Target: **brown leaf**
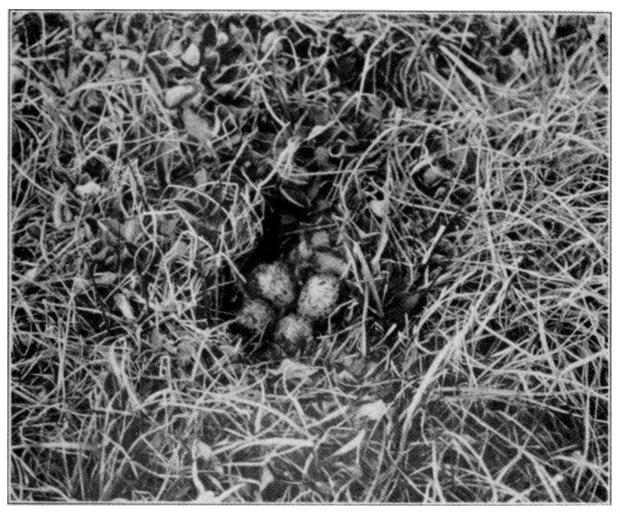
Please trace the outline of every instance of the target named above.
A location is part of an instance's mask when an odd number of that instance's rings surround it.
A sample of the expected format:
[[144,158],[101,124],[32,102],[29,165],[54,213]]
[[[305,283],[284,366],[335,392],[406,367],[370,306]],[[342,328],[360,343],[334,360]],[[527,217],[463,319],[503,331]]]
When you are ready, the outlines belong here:
[[351,451],[359,448],[363,441],[366,434],[366,430],[362,430],[352,439],[338,450],[331,456],[335,457],[338,456],[343,455]]
[[186,100],[190,97],[195,93],[195,89],[193,85],[189,84],[182,84],[170,88],[165,91],[164,96],[164,102],[167,107],[173,107]]
[[169,41],[172,30],[172,24],[171,20],[167,20],[160,23],[156,26],[152,32],[151,37],[148,43],[147,48],[147,52],[150,53],[165,48]]
[[39,276],[40,270],[38,265],[32,266],[29,270],[24,273],[24,277],[27,281],[31,282],[35,282],[38,276]]
[[284,359],[281,363],[280,367],[274,373],[277,375],[282,375],[286,379],[290,380],[297,379],[305,380],[318,371],[317,367],[301,363],[301,362],[289,359]]
[[178,57],[183,53],[182,44],[182,40],[177,40],[173,41],[166,47],[166,51],[170,56],[174,57]]
[[259,491],[262,492],[276,479],[270,470],[268,465],[264,465],[262,469],[261,477],[259,485]]
[[388,214],[388,203],[385,199],[381,200],[374,199],[369,202],[369,206],[372,211],[377,217],[381,218],[385,218]]
[[265,36],[261,45],[261,52],[264,54],[268,52],[272,47],[279,37],[280,35],[278,31],[271,31]]
[[132,308],[126,296],[122,293],[118,293],[114,295],[114,301],[116,306],[125,318],[132,321],[136,319]]
[[331,242],[329,233],[323,230],[312,233],[310,244],[314,248],[330,248]]
[[216,46],[219,47],[226,45],[229,41],[230,39],[226,33],[221,31],[217,33]]
[[76,186],[75,191],[80,197],[85,198],[89,196],[95,196],[99,195],[104,192],[104,188],[103,188],[93,180],[91,180],[85,184]]
[[367,419],[373,421],[377,421],[383,417],[389,414],[389,407],[382,400],[378,400],[373,402],[363,404],[357,409],[356,416],[359,419]]
[[141,231],[141,227],[137,218],[131,218],[125,221],[121,227],[121,233],[124,240],[131,243],[135,243]]
[[194,178],[197,186],[205,185],[208,181],[208,177],[206,169],[204,167],[200,167],[194,174]]
[[67,221],[68,215],[65,203],[67,192],[67,185],[62,185],[59,189],[54,196],[54,201],[52,215],[53,221],[56,228],[58,229],[62,229]]
[[197,67],[200,63],[200,52],[198,47],[195,43],[191,43],[184,52],[181,56],[181,60],[189,66],[193,67]]
[[13,84],[19,80],[23,79],[25,75],[24,71],[23,70],[20,66],[15,65],[11,65],[10,68],[10,83]]
[[341,278],[345,278],[349,271],[349,264],[344,260],[330,252],[325,252],[317,251],[314,256],[314,262],[317,270],[323,273],[332,273]]
[[315,125],[311,130],[309,134],[306,139],[309,141],[313,139],[322,133],[326,130],[330,128],[330,125]]
[[212,139],[216,136],[219,129],[218,123],[213,127],[203,118],[188,107],[185,107],[183,111],[183,119],[186,131],[205,146],[209,146]]
[[106,72],[106,77],[110,79],[117,80],[123,80],[130,79],[135,77],[129,66],[130,60],[125,58],[113,58],[109,63]]

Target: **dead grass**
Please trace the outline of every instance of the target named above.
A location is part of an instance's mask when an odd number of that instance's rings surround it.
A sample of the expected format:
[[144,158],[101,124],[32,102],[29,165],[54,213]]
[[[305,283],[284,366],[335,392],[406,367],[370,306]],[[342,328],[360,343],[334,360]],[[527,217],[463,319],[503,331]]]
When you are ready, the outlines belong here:
[[[608,380],[608,19],[603,16],[529,16],[336,14],[202,15],[163,13],[66,15],[14,12],[12,20],[11,299],[11,501],[386,502],[605,502],[609,499]],[[236,285],[249,265],[287,250],[300,232],[321,226],[338,233],[351,270],[345,300],[314,348],[302,361],[259,361],[244,353],[242,340],[229,329],[235,306]],[[213,22],[220,39],[205,34],[207,58],[198,70],[187,64],[193,57],[169,44],[199,42],[205,24]],[[171,87],[190,84],[197,95],[183,108],[166,104]]]

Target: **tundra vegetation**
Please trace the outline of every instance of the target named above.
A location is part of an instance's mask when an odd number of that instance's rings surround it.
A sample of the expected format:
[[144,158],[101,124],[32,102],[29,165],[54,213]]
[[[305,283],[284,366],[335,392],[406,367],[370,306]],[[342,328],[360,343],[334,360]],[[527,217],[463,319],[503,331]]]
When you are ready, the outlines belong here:
[[[519,15],[335,13],[11,12],[10,115],[10,501],[275,502],[604,502],[609,500],[609,262],[609,62],[609,17],[602,15]],[[314,272],[338,281],[337,302],[311,323],[289,316],[277,336],[305,347],[293,355],[271,352],[278,307],[248,295],[250,270],[278,261],[292,262],[296,288]],[[265,326],[259,338],[234,328],[242,311],[251,326]],[[302,304],[314,309],[316,299],[306,291]]]

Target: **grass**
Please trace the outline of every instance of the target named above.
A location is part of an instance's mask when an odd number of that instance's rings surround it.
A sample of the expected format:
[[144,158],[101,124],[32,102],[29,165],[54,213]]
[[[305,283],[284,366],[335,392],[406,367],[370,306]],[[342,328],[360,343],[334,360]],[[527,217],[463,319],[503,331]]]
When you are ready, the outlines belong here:
[[[608,195],[609,191],[608,18],[601,15],[337,14],[42,13],[12,12],[11,193],[10,501],[382,502],[596,503],[609,501]],[[285,255],[303,235],[321,227],[336,235],[350,270],[341,306],[303,358],[276,360],[252,355],[231,327],[244,274],[256,263]],[[192,41],[203,57],[197,64]]]

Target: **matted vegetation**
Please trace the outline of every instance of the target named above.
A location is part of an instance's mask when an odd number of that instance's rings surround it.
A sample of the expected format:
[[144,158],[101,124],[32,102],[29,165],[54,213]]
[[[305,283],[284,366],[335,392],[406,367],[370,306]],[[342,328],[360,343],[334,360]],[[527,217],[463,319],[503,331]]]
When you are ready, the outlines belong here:
[[[608,18],[604,16],[281,13],[11,13],[11,388],[10,501],[388,502],[603,502],[609,498],[608,425],[608,122]],[[340,306],[302,357],[281,359],[251,351],[232,327],[244,277],[253,265],[287,255],[303,236],[321,228],[336,236],[350,270]]]

